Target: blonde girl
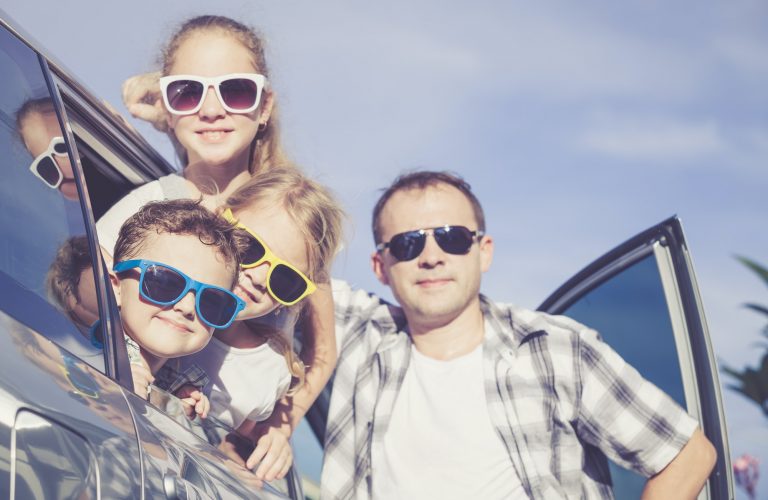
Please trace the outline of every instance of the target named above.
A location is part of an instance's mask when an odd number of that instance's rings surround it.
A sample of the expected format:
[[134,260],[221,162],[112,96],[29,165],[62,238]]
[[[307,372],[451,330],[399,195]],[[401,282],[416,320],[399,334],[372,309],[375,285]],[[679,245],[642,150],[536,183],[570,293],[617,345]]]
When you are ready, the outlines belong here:
[[[250,468],[261,462],[256,476],[268,480],[285,475],[292,458],[288,437],[324,384],[316,378],[304,382],[304,362],[312,369],[327,372],[333,366],[312,366],[326,357],[306,354],[324,346],[314,345],[304,351],[303,359],[297,359],[292,350],[293,324],[307,297],[318,287],[328,287],[330,264],[340,244],[342,227],[342,211],[327,189],[292,169],[274,168],[251,179],[230,197],[223,208],[223,216],[237,228],[241,249],[241,271],[234,292],[247,303],[238,320],[225,330],[217,330],[210,344],[201,352],[185,358],[185,362],[201,366],[213,381],[211,396],[211,415],[238,429],[239,433],[254,438],[264,436],[246,464]],[[269,314],[271,321],[276,316],[288,324],[278,328],[273,324],[257,320]],[[273,413],[275,403],[287,395],[289,399]],[[293,389],[288,391],[293,378]]]
[[146,184],[131,192],[108,211],[97,224],[101,246],[111,255],[121,223],[149,201],[182,197],[201,198],[208,208],[214,209],[253,175],[266,171],[276,164],[287,165],[280,142],[274,93],[269,83],[269,72],[264,53],[263,42],[253,29],[224,16],[199,16],[186,21],[173,35],[161,55],[162,71],[140,77],[131,95],[138,101],[128,104],[129,108],[151,109],[141,115],[166,131],[175,145],[183,166],[181,174],[173,174]]

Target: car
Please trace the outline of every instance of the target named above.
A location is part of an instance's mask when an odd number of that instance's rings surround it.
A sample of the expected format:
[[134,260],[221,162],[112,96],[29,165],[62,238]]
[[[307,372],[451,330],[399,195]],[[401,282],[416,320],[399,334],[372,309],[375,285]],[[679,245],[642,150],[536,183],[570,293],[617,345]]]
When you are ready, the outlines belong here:
[[[300,498],[316,496],[323,439],[331,382],[317,401],[292,440],[297,464],[285,478],[264,485],[218,444],[233,437],[231,430],[211,420],[206,424],[189,420],[177,398],[154,388],[148,400],[135,394],[119,316],[93,223],[120,198],[134,188],[175,170],[119,115],[98,99],[0,11],[0,72],[4,77],[0,102],[0,146],[3,180],[0,184],[0,396],[0,496],[14,498]],[[733,485],[717,371],[691,261],[679,218],[672,217],[628,240],[578,273],[542,304],[540,310],[567,315],[595,327],[616,350],[694,416],[719,453],[716,466],[700,498],[733,498]],[[611,465],[617,498],[638,497],[643,479]],[[243,455],[254,444],[237,440],[231,444]]]

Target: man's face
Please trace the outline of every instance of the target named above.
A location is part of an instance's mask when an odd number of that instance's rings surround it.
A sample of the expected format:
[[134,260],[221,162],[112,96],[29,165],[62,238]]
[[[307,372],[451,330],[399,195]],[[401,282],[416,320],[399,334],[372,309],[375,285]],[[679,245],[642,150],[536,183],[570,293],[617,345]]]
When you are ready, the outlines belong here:
[[[167,306],[156,305],[140,297],[139,286],[140,268],[120,273],[117,277],[112,276],[115,290],[121,310],[121,317],[124,329],[141,347],[159,358],[172,358],[194,353],[206,346],[214,329],[202,322],[197,313],[195,292],[191,291],[174,304]],[[130,258],[153,260],[176,268],[195,280],[227,289],[231,288],[234,271],[225,265],[224,259],[213,246],[203,244],[197,236],[162,233],[150,235],[137,255]]]
[[[409,261],[397,261],[387,249],[372,255],[372,263],[374,271],[381,282],[391,287],[393,294],[404,310],[411,327],[434,328],[448,324],[464,312],[477,305],[481,276],[490,266],[493,252],[492,240],[486,236],[472,246],[466,255],[453,255],[442,250],[430,233],[420,255]],[[408,231],[450,225],[464,226],[474,232],[478,229],[471,203],[458,189],[445,183],[421,189],[396,192],[388,201],[380,213],[380,225],[382,241],[387,242],[396,234]]]

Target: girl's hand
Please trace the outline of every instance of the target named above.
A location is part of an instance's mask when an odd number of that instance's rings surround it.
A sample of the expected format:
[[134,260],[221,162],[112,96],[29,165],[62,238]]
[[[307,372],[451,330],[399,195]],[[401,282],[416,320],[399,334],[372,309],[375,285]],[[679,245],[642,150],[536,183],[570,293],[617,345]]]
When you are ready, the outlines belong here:
[[151,123],[157,129],[161,131],[167,131],[168,127],[167,121],[159,85],[160,72],[153,72],[144,74],[136,75],[127,79],[122,86],[122,95],[124,104],[130,113],[135,117]]
[[256,447],[246,462],[247,469],[253,469],[258,465],[255,471],[255,476],[260,480],[269,481],[285,477],[293,461],[293,455],[289,440],[290,435],[285,433],[285,431],[270,425],[258,440]]
[[194,419],[197,414],[202,418],[206,418],[210,409],[210,401],[198,388],[190,384],[186,384],[176,391],[175,395],[184,403],[184,409],[189,419]]

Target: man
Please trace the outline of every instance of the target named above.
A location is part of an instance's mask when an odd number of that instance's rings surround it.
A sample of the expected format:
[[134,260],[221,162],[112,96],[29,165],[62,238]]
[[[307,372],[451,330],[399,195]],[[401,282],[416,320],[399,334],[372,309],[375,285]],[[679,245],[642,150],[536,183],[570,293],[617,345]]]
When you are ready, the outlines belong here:
[[715,450],[690,416],[657,388],[645,380],[598,337],[596,332],[570,319],[496,304],[479,294],[481,274],[490,268],[494,242],[486,233],[482,208],[464,180],[444,172],[417,172],[400,177],[383,194],[373,212],[373,231],[378,250],[372,256],[373,269],[379,280],[390,287],[401,309],[363,293],[338,286],[335,295],[340,352],[329,410],[322,481],[322,498],[603,498],[612,496],[606,456],[649,477],[644,497],[692,498],[701,490],[715,462]]

